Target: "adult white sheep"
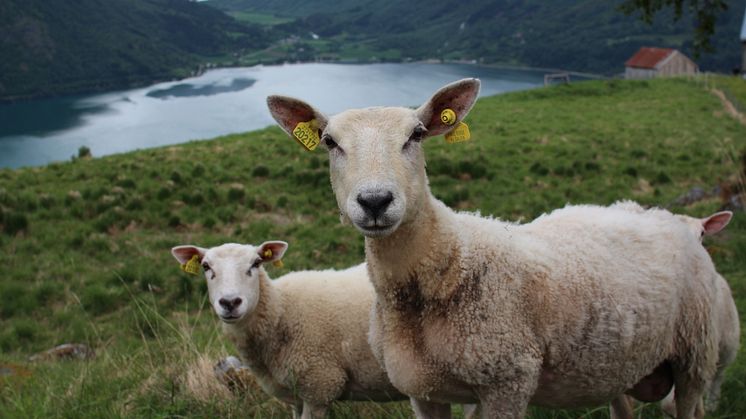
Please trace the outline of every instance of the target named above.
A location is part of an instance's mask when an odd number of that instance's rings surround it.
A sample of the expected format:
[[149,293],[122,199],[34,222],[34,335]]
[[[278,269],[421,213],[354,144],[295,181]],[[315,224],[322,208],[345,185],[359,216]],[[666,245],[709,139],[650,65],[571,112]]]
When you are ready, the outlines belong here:
[[[306,122],[329,149],[331,182],[342,217],[365,235],[366,259],[376,295],[370,334],[371,346],[395,386],[410,397],[418,417],[449,417],[448,402],[480,402],[484,418],[516,418],[524,416],[529,403],[552,407],[594,406],[614,399],[626,391],[647,401],[664,397],[675,380],[678,418],[693,418],[696,402],[715,370],[717,337],[712,326],[712,305],[716,273],[707,254],[686,228],[661,231],[628,211],[626,222],[607,216],[590,219],[567,219],[547,229],[537,222],[522,226],[451,210],[432,196],[428,187],[422,143],[425,138],[448,132],[465,117],[477,98],[480,81],[468,78],[443,87],[419,109],[390,107],[349,110],[329,118],[300,100],[278,96],[268,97],[269,110],[288,135]],[[543,220],[557,219],[564,214],[552,214]]]
[[367,341],[368,319],[374,296],[364,264],[346,270],[302,271],[290,273],[271,281],[262,265],[280,259],[288,247],[286,242],[268,241],[257,247],[251,245],[227,244],[209,249],[189,245],[173,247],[172,254],[183,265],[193,259],[202,266],[206,277],[211,305],[222,322],[224,332],[236,346],[243,361],[266,392],[291,405],[295,415],[304,418],[323,417],[334,400],[390,401],[407,399],[390,384],[384,371],[373,356]]
[[[740,325],[737,309],[727,282],[722,276],[718,275],[716,302],[717,312],[716,323],[719,333],[717,370],[711,383],[707,387],[704,404],[700,403],[697,408],[701,411],[712,412],[716,409],[720,398],[720,392],[725,370],[735,359],[738,352],[740,335]],[[701,240],[705,237],[716,234],[726,227],[732,218],[733,213],[729,211],[722,211],[703,218],[697,218],[685,215],[675,214],[663,209],[655,208],[646,210],[634,201],[618,201],[611,206],[639,213],[644,213],[657,218],[662,225],[670,222],[686,224],[694,239]],[[662,407],[669,415],[674,416],[676,412],[673,390],[662,402]],[[631,404],[627,404],[623,411],[619,408],[615,412],[618,418],[632,417],[631,412]]]
[[[738,352],[740,340],[740,323],[736,306],[728,283],[722,276],[718,275],[717,287],[718,291],[716,298],[717,314],[716,323],[719,330],[718,355],[717,368],[714,378],[707,388],[704,403],[704,411],[713,413],[719,404],[722,383],[725,377],[725,370],[735,359]],[[695,238],[701,240],[706,236],[710,236],[716,234],[726,227],[732,218],[733,213],[729,211],[722,211],[703,218],[698,218],[676,214],[675,217],[686,224]],[[664,401],[664,409],[670,414],[675,414],[675,405],[671,394]]]

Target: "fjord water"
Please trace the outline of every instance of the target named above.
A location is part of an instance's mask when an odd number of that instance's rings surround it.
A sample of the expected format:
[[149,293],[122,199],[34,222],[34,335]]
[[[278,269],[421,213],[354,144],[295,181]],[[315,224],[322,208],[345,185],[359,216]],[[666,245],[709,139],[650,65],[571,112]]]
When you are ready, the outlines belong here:
[[0,169],[42,165],[50,162],[70,159],[81,146],[87,146],[97,156],[215,137],[220,135],[263,128],[274,123],[265,106],[265,97],[272,94],[290,95],[308,101],[326,113],[332,114],[348,108],[384,105],[420,105],[440,86],[463,77],[479,77],[482,81],[482,96],[535,87],[543,83],[543,72],[527,70],[510,70],[462,64],[434,64],[413,63],[352,65],[338,64],[303,64],[217,69],[190,79],[156,84],[145,88],[91,95],[37,100],[15,104],[0,105]]

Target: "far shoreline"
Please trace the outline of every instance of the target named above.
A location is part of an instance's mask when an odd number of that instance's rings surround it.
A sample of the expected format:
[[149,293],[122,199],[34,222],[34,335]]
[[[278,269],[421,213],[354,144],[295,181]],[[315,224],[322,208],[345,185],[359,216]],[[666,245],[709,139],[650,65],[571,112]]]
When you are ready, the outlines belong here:
[[355,65],[384,64],[451,64],[472,65],[480,67],[508,70],[540,72],[549,73],[567,73],[573,76],[588,79],[605,79],[611,77],[605,75],[558,69],[524,66],[505,63],[479,63],[475,60],[443,60],[431,58],[415,60],[347,60],[343,59],[335,60],[303,60],[275,62],[259,62],[247,65],[233,65],[225,63],[210,65],[201,65],[187,76],[183,77],[155,77],[129,83],[113,83],[102,87],[69,90],[65,90],[55,93],[42,93],[18,96],[0,97],[0,106],[10,105],[38,100],[83,96],[141,88],[167,82],[178,82],[201,76],[205,73],[213,70],[237,68],[250,68],[258,66],[271,67],[296,64],[309,64],[313,63],[322,64]]

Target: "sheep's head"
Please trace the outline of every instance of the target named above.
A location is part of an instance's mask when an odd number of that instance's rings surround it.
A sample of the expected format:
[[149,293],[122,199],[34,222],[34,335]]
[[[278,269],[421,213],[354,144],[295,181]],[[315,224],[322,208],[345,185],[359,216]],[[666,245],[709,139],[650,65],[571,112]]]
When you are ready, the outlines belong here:
[[685,215],[675,215],[679,220],[687,224],[692,233],[702,240],[704,236],[714,235],[724,229],[730,221],[733,215],[733,213],[729,211],[716,212],[710,216],[701,219]]
[[[397,107],[383,107],[349,110],[328,118],[308,104],[296,99],[271,95],[267,100],[271,114],[282,128],[291,136],[298,123],[314,120],[322,142],[329,152],[331,182],[343,220],[350,222],[367,237],[381,237],[391,234],[403,223],[411,221],[417,213],[423,201],[429,197],[422,142],[426,138],[449,132],[465,117],[477,99],[480,83],[478,79],[464,79],[441,88],[423,105],[416,109]],[[441,119],[441,112],[448,108],[455,112],[456,120],[446,124]]]
[[263,263],[279,260],[287,249],[287,243],[280,241],[269,241],[257,247],[251,245],[231,244],[226,244],[209,249],[188,245],[174,247],[171,253],[183,266],[195,257],[202,267],[207,283],[210,302],[215,312],[224,323],[236,323],[254,311],[259,300],[260,292],[260,277],[267,274],[262,267]]

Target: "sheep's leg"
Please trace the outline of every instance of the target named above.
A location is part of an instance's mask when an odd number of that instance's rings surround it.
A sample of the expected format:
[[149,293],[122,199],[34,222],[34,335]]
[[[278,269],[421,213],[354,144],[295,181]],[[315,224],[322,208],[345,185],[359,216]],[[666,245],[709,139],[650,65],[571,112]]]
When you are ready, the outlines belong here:
[[304,401],[303,406],[303,411],[300,419],[320,419],[325,417],[328,409],[328,405],[314,405]]
[[[493,387],[478,390],[481,412],[482,419],[490,419],[494,418],[509,419],[520,419],[525,417],[530,400],[537,386],[538,380],[534,380],[528,381],[524,379],[520,379],[515,382],[507,383]],[[514,376],[515,380],[519,377]]]
[[301,403],[299,404],[292,404],[291,406],[293,419],[301,419],[303,408],[303,404]]
[[494,376],[500,378],[498,382],[491,385],[477,388],[476,393],[478,397],[481,411],[481,418],[486,419],[498,418],[505,419],[520,419],[525,418],[529,403],[538,386],[542,362],[541,358],[530,356],[533,354],[524,354],[526,355],[513,357],[510,361],[511,366],[520,365],[521,369],[505,369],[494,372]]
[[[676,404],[674,399],[675,395],[675,387],[661,402],[661,408],[665,415],[672,418],[676,418]],[[701,396],[698,401],[697,406],[695,411],[699,417],[703,416],[705,411],[705,405]]]
[[699,377],[693,377],[686,374],[678,374],[675,377],[675,390],[674,397],[676,409],[676,419],[700,419],[704,417],[704,413],[702,401],[702,396],[705,386],[704,380]]
[[417,419],[451,419],[451,409],[450,404],[433,402],[421,399],[410,398],[411,404]]
[[675,391],[675,386],[669,393],[661,402],[660,406],[664,413],[668,416],[674,418],[676,417],[676,407],[674,399]]
[[724,371],[725,371],[724,365],[719,365],[714,377],[708,388],[707,392],[707,396],[704,407],[706,411],[710,413],[714,412],[717,408],[719,402],[721,391],[721,386],[723,381],[725,377]]
[[610,403],[610,415],[611,419],[634,419],[634,400],[629,396],[621,395],[616,398]]

